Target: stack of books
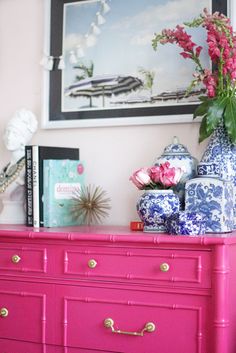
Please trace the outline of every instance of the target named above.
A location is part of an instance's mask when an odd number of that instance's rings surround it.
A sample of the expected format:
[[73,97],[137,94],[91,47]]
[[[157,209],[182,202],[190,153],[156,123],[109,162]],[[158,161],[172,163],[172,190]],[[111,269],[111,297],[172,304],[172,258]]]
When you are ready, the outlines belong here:
[[47,146],[27,145],[25,148],[26,172],[26,223],[28,226],[41,227],[54,227],[59,226],[74,225],[75,222],[70,215],[70,208],[73,197],[73,192],[81,187],[84,183],[84,169],[83,164],[79,159],[79,149],[74,148]]

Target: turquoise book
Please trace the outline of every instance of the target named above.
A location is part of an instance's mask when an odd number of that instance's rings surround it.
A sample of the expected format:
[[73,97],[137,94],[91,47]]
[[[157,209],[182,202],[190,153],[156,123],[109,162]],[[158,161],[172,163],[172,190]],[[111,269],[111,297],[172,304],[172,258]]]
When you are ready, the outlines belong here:
[[43,211],[44,227],[60,227],[65,226],[78,225],[78,220],[73,219],[71,209],[74,203],[73,198],[77,192],[84,184],[84,163],[78,160],[57,160],[49,159],[43,161]]

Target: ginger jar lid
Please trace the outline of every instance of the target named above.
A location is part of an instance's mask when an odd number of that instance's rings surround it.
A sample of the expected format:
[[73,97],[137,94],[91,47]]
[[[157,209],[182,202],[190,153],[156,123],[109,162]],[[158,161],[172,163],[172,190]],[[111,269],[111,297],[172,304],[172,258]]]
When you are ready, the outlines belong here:
[[184,145],[180,143],[178,137],[176,136],[174,136],[171,144],[166,147],[165,148],[163,153],[162,156],[173,155],[187,155],[191,156],[188,150]]

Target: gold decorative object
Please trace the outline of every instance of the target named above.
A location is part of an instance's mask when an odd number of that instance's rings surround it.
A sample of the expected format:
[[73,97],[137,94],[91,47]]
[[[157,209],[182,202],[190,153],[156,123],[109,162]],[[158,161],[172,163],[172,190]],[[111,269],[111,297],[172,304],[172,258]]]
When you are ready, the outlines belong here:
[[88,262],[88,267],[92,269],[96,267],[97,265],[97,264],[96,260],[92,259],[91,258]]
[[81,189],[76,191],[74,198],[73,196],[74,203],[71,208],[72,217],[81,221],[81,223],[89,225],[93,223],[101,223],[102,218],[109,216],[107,210],[111,209],[110,204],[110,198],[106,197],[106,192],[99,186],[89,185],[87,186],[82,186]]
[[140,336],[144,336],[145,331],[146,332],[150,332],[148,333],[154,332],[156,328],[154,323],[150,322],[146,323],[143,329],[139,332],[133,331],[135,332],[130,331],[116,330],[114,327],[114,320],[110,318],[108,318],[104,320],[104,326],[107,328],[111,328],[112,333],[122,334],[127,335]]
[[8,315],[8,309],[4,308],[1,308],[0,311],[0,317],[7,317]]
[[19,257],[21,256],[15,255],[12,256],[12,261],[13,263],[17,263],[20,262],[21,258]]
[[170,267],[168,263],[163,263],[160,265],[160,269],[163,273],[164,272],[170,271],[169,270]]

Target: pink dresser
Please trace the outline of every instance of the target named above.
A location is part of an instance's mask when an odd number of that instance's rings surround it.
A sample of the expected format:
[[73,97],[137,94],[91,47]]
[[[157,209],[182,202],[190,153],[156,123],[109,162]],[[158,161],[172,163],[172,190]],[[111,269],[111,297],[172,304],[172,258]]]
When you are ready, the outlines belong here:
[[0,226],[0,353],[236,353],[236,233],[225,235],[208,235],[204,237],[183,237],[137,232],[130,232],[126,227],[81,227],[37,230],[19,226]]

